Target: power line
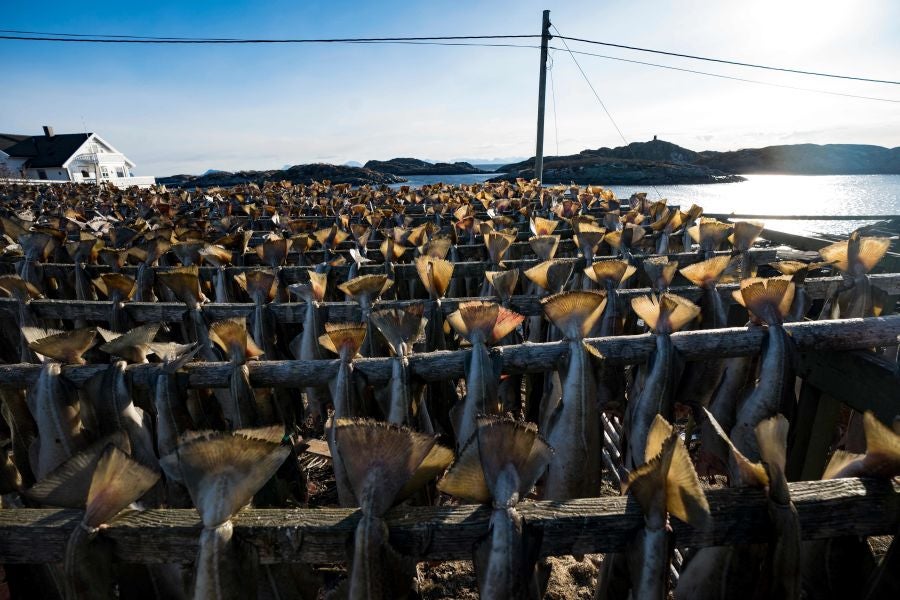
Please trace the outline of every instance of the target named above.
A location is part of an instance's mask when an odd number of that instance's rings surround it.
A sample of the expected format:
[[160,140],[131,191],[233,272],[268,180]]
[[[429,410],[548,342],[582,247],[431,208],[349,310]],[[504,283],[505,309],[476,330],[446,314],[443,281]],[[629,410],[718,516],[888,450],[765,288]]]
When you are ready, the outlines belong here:
[[754,68],[814,76],[852,80],[895,85],[900,85],[900,81],[885,80],[838,74],[811,71],[789,68],[779,67],[715,58],[651,49],[580,38],[557,36],[563,41],[567,40],[572,41],[631,50],[704,61]]
[[[555,25],[551,25],[557,34],[557,38],[561,40],[573,61],[595,97],[603,109],[613,126],[616,130],[626,147],[629,147],[629,143],[601,98],[572,52],[569,48],[565,37],[563,37]],[[655,186],[650,185],[659,198],[663,198]],[[632,150],[632,156],[634,156]]]
[[[170,38],[139,36],[37,32],[18,30],[0,30],[0,33],[38,34],[48,36],[69,36],[76,39],[70,39],[27,37],[0,35],[0,39],[14,40],[75,42],[124,43],[150,43],[210,44],[237,43],[247,44],[258,43],[333,43],[455,46],[516,48],[537,49],[541,46],[530,44],[493,43],[480,43],[460,41],[437,41],[446,40],[539,38],[539,35],[477,36],[452,36],[409,38],[349,38],[293,40],[283,39],[258,40],[234,38]],[[773,87],[858,99],[894,103],[900,103],[900,100],[838,92],[776,83],[685,68],[594,53],[550,46],[551,50],[567,50],[572,54],[582,55],[730,80]],[[95,40],[96,37],[108,37],[117,39]],[[560,40],[578,39],[558,36]],[[92,39],[79,39],[88,37]]]
[[43,41],[68,43],[149,44],[309,44],[423,41],[460,40],[541,38],[539,34],[517,35],[446,36],[394,37],[353,38],[171,38],[142,36],[128,37],[63,37],[67,36],[76,36],[80,34],[53,34],[36,36],[10,35],[0,35],[0,39],[23,41]]

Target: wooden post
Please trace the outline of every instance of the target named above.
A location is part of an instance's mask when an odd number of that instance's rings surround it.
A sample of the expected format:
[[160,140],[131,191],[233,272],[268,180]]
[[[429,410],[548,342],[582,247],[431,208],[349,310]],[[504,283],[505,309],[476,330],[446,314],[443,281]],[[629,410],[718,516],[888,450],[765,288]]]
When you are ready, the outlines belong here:
[[545,108],[546,75],[547,67],[548,45],[549,39],[551,38],[549,30],[550,26],[550,10],[544,10],[542,20],[542,33],[540,58],[539,91],[537,121],[537,136],[534,169],[534,178],[542,181],[543,161],[544,122]]

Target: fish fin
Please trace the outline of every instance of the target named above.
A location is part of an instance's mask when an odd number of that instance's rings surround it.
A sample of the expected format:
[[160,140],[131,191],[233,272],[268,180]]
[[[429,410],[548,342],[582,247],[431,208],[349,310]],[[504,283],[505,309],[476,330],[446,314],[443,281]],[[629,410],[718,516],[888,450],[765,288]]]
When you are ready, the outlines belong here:
[[313,299],[320,302],[324,300],[327,284],[328,277],[327,273],[319,273],[311,270],[308,274],[313,296]]
[[757,317],[769,324],[778,324],[789,313],[795,292],[795,284],[790,280],[790,276],[781,276],[766,279],[762,278],[749,278],[742,281],[740,285],[740,294],[743,300],[742,304]]
[[866,274],[873,269],[886,253],[890,247],[891,239],[886,237],[860,237],[857,259],[863,270]]
[[[341,348],[345,346],[349,348],[351,357],[356,356],[364,341],[366,334],[366,325],[353,323],[326,323],[325,327],[326,331],[319,339],[320,344],[327,349],[339,355]],[[327,344],[323,339],[327,339]]]
[[423,248],[423,254],[428,257],[440,259],[445,259],[453,243],[449,237],[445,236],[434,236]]
[[489,302],[477,300],[463,303],[459,305],[457,311],[447,316],[447,320],[459,334],[471,341],[474,333],[480,333],[484,340],[489,340],[500,312],[500,306],[494,302]]
[[575,290],[552,295],[540,300],[546,317],[570,340],[585,338],[591,332],[598,321],[602,316],[607,300],[606,293],[602,291],[590,290]]
[[370,316],[372,321],[390,345],[394,353],[399,356],[411,354],[412,347],[424,334],[424,329],[427,319],[423,318],[425,306],[422,302],[396,309],[384,309],[373,311]]
[[338,289],[351,297],[355,299],[365,296],[372,298],[376,298],[387,289],[393,285],[393,281],[383,274],[372,274],[359,276],[338,286]]
[[543,218],[535,215],[530,221],[530,229],[535,236],[544,236],[552,234],[559,224],[560,220],[554,220]]
[[211,244],[207,244],[200,251],[200,255],[204,257],[207,261],[215,266],[223,266],[231,264],[233,257],[232,252],[221,245]]
[[434,258],[427,256],[421,256],[416,261],[416,268],[423,285],[426,289],[431,297],[436,298],[442,298],[446,293],[451,281],[454,268],[454,263],[443,259]]
[[87,498],[84,521],[88,526],[96,528],[112,519],[117,513],[142,496],[157,483],[160,477],[160,473],[147,467],[131,458],[114,445],[110,444],[106,446],[94,470]]
[[707,417],[707,421],[716,435],[728,450],[728,456],[720,456],[714,452],[717,457],[728,465],[733,474],[739,478],[740,484],[756,487],[764,487],[768,485],[768,476],[763,465],[749,460],[734,446],[729,437],[715,418],[705,407],[701,407]]
[[758,422],[755,428],[756,435],[759,445],[761,459],[766,463],[776,466],[783,471],[786,465],[786,452],[789,423],[783,415],[779,414]]
[[532,250],[538,258],[544,261],[553,259],[557,251],[560,239],[560,235],[537,235],[529,239],[529,244]]
[[664,256],[647,258],[643,262],[643,266],[646,273],[655,286],[656,280],[662,280],[666,286],[670,286],[678,267],[678,261],[669,261],[668,257]]
[[882,477],[892,477],[900,474],[900,434],[880,422],[871,411],[866,411],[864,415],[864,425],[866,440],[866,451],[863,466],[867,475]]
[[729,239],[734,247],[738,250],[743,251],[749,249],[763,231],[764,227],[764,223],[753,221],[735,221],[733,232]]
[[583,346],[590,356],[598,361],[604,361],[606,358],[601,351],[591,344],[584,341],[581,342]]
[[180,301],[190,305],[198,304],[201,300],[202,296],[200,289],[199,274],[199,269],[196,265],[189,267],[183,267],[169,271],[165,271],[157,273],[156,277],[173,292]]
[[730,224],[717,221],[716,219],[701,218],[698,227],[699,239],[697,240],[699,243],[710,242],[714,247],[718,247],[721,243],[728,235],[732,228]]
[[497,317],[491,331],[490,337],[488,339],[491,344],[498,342],[514,330],[520,324],[525,320],[525,317],[500,305],[498,312]]
[[438,483],[438,489],[442,492],[466,500],[479,503],[485,503],[491,501],[491,492],[486,480],[479,453],[477,435],[473,434],[463,447],[458,457]]
[[712,282],[716,282],[728,266],[730,261],[730,257],[722,255],[700,262],[689,265],[680,270],[681,274],[695,285],[702,286]]
[[290,241],[280,236],[274,234],[270,234],[261,245],[257,247],[257,252],[261,260],[266,264],[274,267],[284,263],[290,246]]
[[863,460],[864,455],[843,451],[845,450],[836,450],[833,454],[828,463],[821,478],[822,480],[826,480],[836,478],[841,475],[839,473],[852,463]]
[[[657,414],[648,433],[644,456],[656,457],[670,451],[671,455],[664,475],[666,483],[665,503],[667,511],[681,520],[697,526],[703,525],[709,515],[709,507],[687,450],[674,429],[661,415]],[[673,440],[674,446],[671,450],[665,448],[669,440]]]
[[556,259],[542,262],[535,266],[525,271],[525,275],[536,284],[545,290],[556,293],[560,291],[571,276],[574,267],[575,261],[570,259]]
[[135,290],[135,278],[119,273],[106,273],[101,276],[104,286],[104,292],[107,296],[111,296],[114,292],[118,292],[123,300],[130,298],[133,294]]
[[167,342],[149,344],[150,351],[158,357],[164,364],[164,370],[169,373],[174,373],[180,369],[189,362],[197,353],[200,349],[200,344],[180,344]]
[[82,355],[93,346],[96,335],[96,328],[80,328],[73,330],[55,334],[28,343],[29,348],[39,354],[66,364],[85,364]]
[[85,507],[91,485],[92,475],[107,446],[113,445],[124,452],[130,452],[130,444],[125,433],[120,431],[101,439],[74,455],[51,472],[29,489],[23,492],[24,496],[36,502],[50,506],[80,509]]
[[[123,353],[132,348],[146,348],[150,346],[157,334],[161,326],[161,323],[150,323],[135,328],[124,334],[117,334],[98,328],[101,335],[106,341],[99,349],[109,354],[125,357]],[[110,340],[110,333],[114,336]]]
[[849,264],[848,253],[848,240],[836,242],[818,250],[819,254],[825,262],[832,263],[835,267],[844,272],[848,271]]
[[160,464],[168,476],[178,479],[180,474],[200,514],[205,526],[210,527],[223,523],[251,500],[252,496],[271,478],[291,451],[280,443],[285,431],[282,425],[271,427],[230,431],[203,431],[193,432],[180,438],[177,450],[160,460]]
[[246,324],[246,319],[243,317],[239,317],[215,322],[210,326],[209,333],[210,340],[225,352],[231,359],[240,363],[245,361],[248,355],[248,334]]
[[439,475],[445,472],[447,468],[453,461],[454,455],[452,450],[436,443],[422,462],[417,468],[414,474],[407,482],[398,494],[396,500],[399,501],[408,497],[420,489],[430,481]]
[[0,276],[0,289],[6,293],[11,297],[15,297],[25,299],[31,299],[43,297],[39,289],[33,284],[22,279],[19,275],[4,275]]
[[644,321],[651,330],[656,330],[659,320],[661,310],[659,301],[656,295],[651,295],[632,298],[631,303],[632,310],[636,313],[638,317]]
[[242,287],[251,299],[255,301],[258,297],[264,302],[274,298],[277,290],[277,278],[274,272],[264,270],[253,270],[242,273],[244,276]]
[[660,316],[657,325],[658,331],[662,330],[663,315],[665,315],[666,329],[667,333],[677,332],[694,319],[700,314],[700,308],[689,300],[675,294],[665,293],[660,300]]
[[487,280],[496,291],[499,297],[503,300],[507,300],[512,296],[518,281],[518,269],[503,271],[486,271],[485,276]]
[[605,286],[608,282],[617,287],[623,279],[628,269],[629,265],[626,261],[620,260],[602,260],[594,263],[585,270],[585,272],[591,280]]
[[485,235],[485,243],[491,261],[495,264],[501,264],[504,256],[515,239],[503,233],[493,231]]
[[[530,491],[547,468],[554,452],[547,443],[538,433],[536,424],[518,422],[509,418],[490,416],[480,416],[477,420],[477,439],[482,470],[487,484],[495,501],[505,503],[510,499],[501,497],[498,494],[517,492],[520,497],[524,496]],[[508,464],[512,465],[517,475],[519,486],[517,490],[499,490],[496,486],[502,472]]]
[[436,439],[404,427],[380,421],[359,419],[337,419],[334,425],[334,431],[336,450],[340,455],[349,481],[355,496],[364,504],[368,499],[373,505],[362,507],[376,516],[382,516],[394,502],[396,497],[429,454],[436,443]]
[[623,493],[631,493],[637,501],[645,515],[665,513],[666,507],[666,476],[674,453],[677,434],[673,433],[664,440],[659,452],[648,461],[631,472],[623,486]]

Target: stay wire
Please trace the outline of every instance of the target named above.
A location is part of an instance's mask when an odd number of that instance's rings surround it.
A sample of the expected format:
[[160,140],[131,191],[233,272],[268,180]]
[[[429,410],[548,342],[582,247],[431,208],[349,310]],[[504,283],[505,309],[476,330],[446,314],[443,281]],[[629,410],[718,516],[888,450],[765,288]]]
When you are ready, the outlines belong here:
[[617,48],[696,60],[753,68],[813,76],[852,80],[893,85],[900,85],[900,81],[886,80],[857,76],[804,70],[800,69],[773,66],[687,54],[639,47],[600,41],[581,38],[558,36],[563,41],[571,41]]
[[553,76],[553,71],[554,61],[552,51],[549,56],[551,65],[546,68],[550,77],[552,102],[553,114],[554,130],[556,151],[556,155],[559,156],[559,139],[558,134],[557,105],[555,93],[555,88]]
[[[572,52],[569,48],[565,38],[561,34],[555,25],[551,25],[557,34],[557,38],[561,40],[573,61],[595,97],[603,109],[613,126],[616,130],[626,147],[629,147],[629,142],[619,127],[605,104],[597,92],[590,80]],[[651,185],[658,198],[662,199],[661,194],[655,186]],[[634,157],[633,149],[631,150],[633,159]]]

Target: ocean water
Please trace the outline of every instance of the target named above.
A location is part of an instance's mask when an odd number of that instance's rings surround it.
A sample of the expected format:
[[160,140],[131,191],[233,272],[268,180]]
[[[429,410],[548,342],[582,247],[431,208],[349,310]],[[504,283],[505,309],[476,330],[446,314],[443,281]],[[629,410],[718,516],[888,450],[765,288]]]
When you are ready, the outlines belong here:
[[[647,192],[650,198],[662,197],[668,199],[670,203],[685,206],[696,203],[710,213],[724,213],[788,215],[900,215],[900,175],[840,175],[818,176],[792,175],[745,175],[747,181],[735,183],[694,185],[633,186],[610,186],[619,198],[627,198],[634,192]],[[765,222],[770,229],[801,234],[830,233],[847,233],[869,221],[773,220]],[[482,182],[496,174],[483,175],[433,176],[411,177],[408,185],[419,186],[440,181],[449,184]]]

